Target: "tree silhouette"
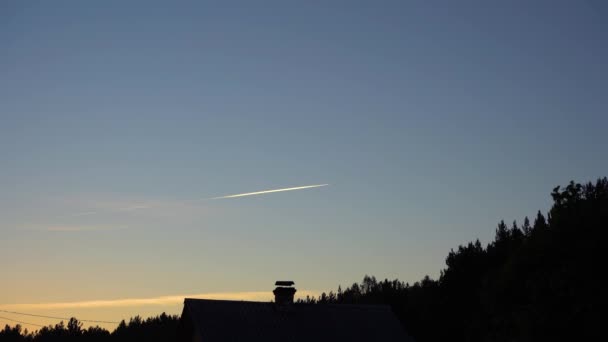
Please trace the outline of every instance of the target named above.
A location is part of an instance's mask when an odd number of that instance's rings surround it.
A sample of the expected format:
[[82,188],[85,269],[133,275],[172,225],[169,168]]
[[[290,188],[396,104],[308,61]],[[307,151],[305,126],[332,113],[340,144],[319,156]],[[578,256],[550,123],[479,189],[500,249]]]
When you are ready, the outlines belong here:
[[608,226],[608,178],[583,185],[571,182],[563,189],[557,186],[551,193],[553,204],[546,217],[538,210],[533,226],[526,216],[520,229],[515,220],[509,229],[503,220],[497,225],[495,239],[484,248],[478,240],[451,250],[446,259],[446,266],[437,281],[427,277],[411,286],[398,280],[377,282],[374,277],[365,275],[361,284],[355,284],[342,290],[340,286],[335,303],[381,303],[390,305],[411,334],[419,341],[489,341],[588,340],[597,339],[602,331],[599,297],[602,292],[601,283],[590,278],[598,273],[597,264],[603,254],[603,232]]

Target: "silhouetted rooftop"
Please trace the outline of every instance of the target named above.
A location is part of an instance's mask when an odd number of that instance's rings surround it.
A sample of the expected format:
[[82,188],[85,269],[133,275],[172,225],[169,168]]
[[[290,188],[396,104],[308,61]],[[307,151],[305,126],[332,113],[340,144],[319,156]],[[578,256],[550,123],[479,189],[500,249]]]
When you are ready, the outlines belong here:
[[231,301],[196,299],[185,299],[182,321],[181,335],[185,340],[210,342],[219,341],[276,341],[286,342],[309,341],[412,341],[396,317],[388,306],[370,305],[322,304],[294,304],[286,306],[278,306],[274,303],[266,302]]

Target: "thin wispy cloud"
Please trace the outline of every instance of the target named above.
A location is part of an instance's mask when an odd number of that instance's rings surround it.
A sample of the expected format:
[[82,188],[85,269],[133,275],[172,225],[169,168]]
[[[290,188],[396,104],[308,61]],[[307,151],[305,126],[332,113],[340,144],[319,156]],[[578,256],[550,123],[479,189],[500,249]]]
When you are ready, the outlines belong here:
[[[76,198],[69,202],[67,201],[63,206],[73,210],[73,213],[55,217],[48,224],[56,226],[61,225],[88,224],[103,222],[110,219],[114,223],[116,219],[127,220],[132,224],[137,219],[144,220],[154,218],[164,217],[168,219],[170,217],[186,217],[191,218],[209,214],[211,209],[208,204],[201,203],[201,199],[193,200],[181,200],[157,198],[139,198],[131,200],[118,198],[116,199],[91,200]],[[214,213],[219,209],[213,209]],[[85,203],[82,207],[80,203]]]
[[134,206],[122,207],[124,208],[119,208],[118,211],[127,212],[143,209],[146,209],[152,207],[149,205],[132,205]]
[[[101,211],[101,213],[106,212],[131,212],[139,210],[147,209],[153,207],[152,205],[138,204],[134,205],[131,205],[122,207],[106,209]],[[67,216],[69,217],[79,217],[93,215],[100,214],[100,211],[86,211],[82,212],[78,212]]]
[[50,226],[40,229],[42,230],[52,232],[82,232],[103,231],[107,231],[123,229],[125,227],[109,226]]
[[279,192],[291,191],[307,189],[327,186],[330,184],[318,184],[316,185],[310,185],[278,189],[264,190],[253,192],[228,195],[226,195],[217,197],[209,198],[213,200],[221,199],[225,199],[242,197],[260,195]]
[[75,213],[69,216],[76,217],[85,216],[97,214],[97,212],[95,211],[85,211],[87,212],[83,212]]
[[99,230],[98,228],[94,227],[73,226],[53,226],[42,229],[51,232],[81,232]]
[[40,224],[28,224],[15,227],[18,230],[24,231],[47,232],[83,232],[106,231],[113,231],[128,228],[123,225],[72,225]]
[[[171,305],[182,304],[185,298],[194,298],[224,300],[268,301],[273,298],[272,291],[252,291],[248,292],[227,292],[194,294],[187,294],[162,296],[143,298],[131,298],[107,300],[94,300],[70,302],[37,303],[19,304],[10,304],[0,305],[0,309],[6,310],[23,311],[32,312],[38,310],[82,309],[87,308],[103,308],[132,307],[156,305]],[[316,291],[299,290],[297,294],[297,298],[304,298],[307,296],[316,297],[320,293]]]

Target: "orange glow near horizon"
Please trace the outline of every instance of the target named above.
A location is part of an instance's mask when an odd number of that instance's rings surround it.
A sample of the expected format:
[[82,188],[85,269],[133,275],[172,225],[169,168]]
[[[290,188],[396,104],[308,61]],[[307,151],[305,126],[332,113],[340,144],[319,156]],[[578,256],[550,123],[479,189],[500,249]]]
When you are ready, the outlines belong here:
[[[273,296],[271,291],[250,291],[248,292],[224,292],[197,294],[170,295],[144,298],[130,298],[103,300],[93,300],[66,302],[33,303],[13,304],[0,304],[0,310],[67,318],[72,317],[83,320],[94,320],[120,322],[123,318],[126,322],[131,317],[138,315],[144,318],[161,314],[163,312],[172,315],[181,314],[184,298],[193,298],[223,300],[266,301],[272,300]],[[47,326],[59,323],[61,319],[28,316],[9,313],[0,311],[0,324],[12,326],[19,324],[30,331],[38,330],[40,325]],[[107,323],[83,322],[83,326],[86,327],[98,325],[111,331],[116,327],[118,323]],[[296,298],[304,298],[308,296],[318,296],[320,292],[314,291],[301,290],[296,293]],[[19,323],[14,321],[24,322]]]

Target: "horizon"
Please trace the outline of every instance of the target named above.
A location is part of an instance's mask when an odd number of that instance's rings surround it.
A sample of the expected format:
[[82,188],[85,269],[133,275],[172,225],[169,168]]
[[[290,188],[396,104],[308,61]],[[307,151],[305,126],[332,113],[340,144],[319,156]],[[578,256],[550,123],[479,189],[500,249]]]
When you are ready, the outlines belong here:
[[[206,3],[169,4],[109,1],[94,6],[74,1],[43,3],[3,2],[0,6],[0,119],[0,258],[2,266],[0,310],[117,322],[135,315],[179,314],[183,305],[175,300],[184,294],[269,299],[276,279],[294,279],[299,293],[314,295],[359,281],[366,274],[413,283],[427,276],[438,278],[450,250],[478,238],[484,245],[493,239],[498,221],[521,221],[549,209],[551,188],[573,181],[584,182],[603,177],[608,169],[607,101],[608,58],[606,4],[591,0],[583,2],[560,1],[518,2],[491,5],[481,1],[427,3],[422,1],[302,3],[268,2],[264,6],[240,0],[235,6]],[[34,324],[54,323],[58,320],[21,317]]]

